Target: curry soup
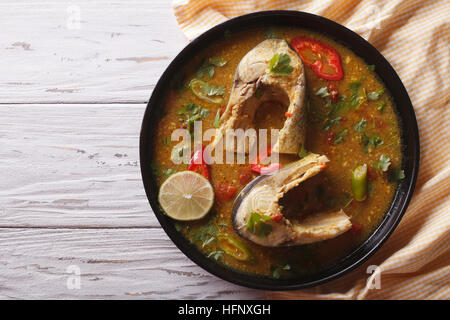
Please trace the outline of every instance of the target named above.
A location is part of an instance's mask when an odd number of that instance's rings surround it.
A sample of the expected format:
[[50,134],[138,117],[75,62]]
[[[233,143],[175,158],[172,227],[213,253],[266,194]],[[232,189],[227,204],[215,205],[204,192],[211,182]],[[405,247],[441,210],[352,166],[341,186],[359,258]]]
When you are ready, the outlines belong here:
[[[333,239],[294,247],[264,247],[242,238],[233,229],[230,216],[234,200],[243,187],[257,175],[248,164],[213,164],[209,166],[210,180],[216,195],[213,207],[206,217],[198,221],[176,222],[176,227],[208,257],[239,271],[278,278],[313,273],[336,262],[365,240],[379,224],[392,201],[398,179],[402,179],[400,127],[389,92],[377,76],[373,66],[367,65],[361,58],[344,46],[321,34],[305,30],[283,27],[259,29],[233,34],[228,34],[192,59],[173,81],[174,87],[168,90],[163,108],[164,112],[157,127],[153,163],[144,165],[151,165],[160,185],[174,172],[187,170],[186,164],[175,165],[171,159],[172,149],[178,142],[171,142],[170,138],[173,130],[187,126],[186,117],[183,111],[190,102],[200,109],[203,130],[216,127],[220,114],[227,104],[232,86],[236,67],[247,52],[267,38],[269,32],[289,42],[299,35],[314,39],[331,47],[339,54],[344,76],[342,80],[325,80],[305,64],[308,100],[308,120],[305,143],[299,155],[280,155],[281,165],[297,160],[308,152],[326,155],[330,160],[326,170],[303,183],[301,188],[290,191],[282,201],[295,203],[298,211],[304,213],[343,208],[352,221],[352,229]],[[222,98],[218,105],[201,99],[186,86],[193,78],[199,78],[216,88],[224,87],[217,92]],[[279,128],[287,115],[282,105],[271,108],[267,107],[257,117],[258,127]],[[363,164],[367,165],[367,198],[363,201],[356,201],[352,189],[352,175],[355,168]]]

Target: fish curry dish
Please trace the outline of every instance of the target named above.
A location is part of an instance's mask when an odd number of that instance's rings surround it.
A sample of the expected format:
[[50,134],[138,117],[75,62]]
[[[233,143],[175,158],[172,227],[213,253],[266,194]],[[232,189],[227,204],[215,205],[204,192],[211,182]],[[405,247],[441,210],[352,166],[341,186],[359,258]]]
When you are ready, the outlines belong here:
[[210,259],[240,272],[278,279],[313,274],[336,263],[365,241],[380,223],[391,205],[399,181],[403,178],[401,128],[389,90],[377,75],[376,66],[368,64],[354,52],[325,35],[307,30],[285,27],[272,27],[227,34],[199,52],[175,75],[166,91],[153,141],[152,162],[141,164],[150,167],[159,185],[158,201],[161,211],[173,220],[176,229]]

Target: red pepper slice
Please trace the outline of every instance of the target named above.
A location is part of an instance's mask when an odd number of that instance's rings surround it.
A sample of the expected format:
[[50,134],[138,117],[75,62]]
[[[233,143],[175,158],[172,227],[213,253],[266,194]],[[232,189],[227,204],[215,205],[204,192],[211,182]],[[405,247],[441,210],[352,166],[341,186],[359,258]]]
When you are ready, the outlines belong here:
[[251,170],[259,174],[266,174],[275,171],[279,170],[281,168],[281,164],[279,163],[272,163],[268,165],[261,164],[261,162],[269,156],[271,155],[271,147],[269,147],[266,154],[268,154],[264,157],[262,157],[258,156],[256,161],[257,162],[250,165]]
[[220,183],[217,187],[215,191],[216,197],[219,201],[228,201],[232,199],[237,189],[236,187],[228,183]]
[[304,63],[310,67],[318,77],[328,80],[341,80],[344,76],[339,55],[336,50],[325,44],[307,37],[301,36],[297,36],[291,40],[291,46],[295,49],[302,59]]
[[271,216],[272,220],[277,222],[282,221],[280,220],[284,217],[283,216],[282,214],[276,214],[278,215]]
[[204,154],[204,146],[200,146],[202,147],[196,147],[187,169],[190,171],[193,171],[200,174],[209,180],[210,178],[209,170],[208,166],[205,162],[203,152]]

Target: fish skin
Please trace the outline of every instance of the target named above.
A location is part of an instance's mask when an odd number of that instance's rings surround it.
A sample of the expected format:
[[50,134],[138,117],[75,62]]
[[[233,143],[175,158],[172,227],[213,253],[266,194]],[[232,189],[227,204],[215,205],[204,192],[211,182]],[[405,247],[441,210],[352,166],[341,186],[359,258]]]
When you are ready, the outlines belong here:
[[255,211],[261,214],[272,216],[282,214],[282,207],[279,203],[280,199],[290,190],[297,187],[301,187],[301,183],[306,180],[322,171],[329,160],[326,156],[311,153],[304,158],[291,164],[284,168],[270,175],[256,184],[247,194],[240,204],[233,217],[234,221],[233,225],[239,234],[243,237],[259,245],[271,247],[301,245],[331,239],[349,230],[352,225],[349,218],[343,210],[332,212],[322,212],[309,215],[298,222],[292,221],[283,216],[280,221],[268,221],[264,222],[271,225],[273,230],[267,237],[261,238],[249,231],[246,226],[251,212]]
[[[267,39],[248,52],[241,60],[236,69],[229,100],[225,110],[220,120],[221,125],[216,131],[216,138],[211,144],[211,150],[219,144],[221,137],[225,137],[227,129],[248,129],[253,127],[253,119],[258,106],[263,102],[274,98],[289,106],[287,110],[293,116],[287,117],[283,126],[279,133],[278,138],[272,146],[272,152],[291,154],[297,154],[305,143],[306,125],[306,82],[304,66],[301,59],[284,39]],[[291,58],[290,64],[294,69],[289,75],[281,75],[270,72],[270,61],[276,53],[285,53]],[[258,87],[268,91],[261,98],[257,98],[255,94]],[[233,142],[227,141],[226,151],[237,151]],[[245,146],[245,153],[249,152],[249,146]]]

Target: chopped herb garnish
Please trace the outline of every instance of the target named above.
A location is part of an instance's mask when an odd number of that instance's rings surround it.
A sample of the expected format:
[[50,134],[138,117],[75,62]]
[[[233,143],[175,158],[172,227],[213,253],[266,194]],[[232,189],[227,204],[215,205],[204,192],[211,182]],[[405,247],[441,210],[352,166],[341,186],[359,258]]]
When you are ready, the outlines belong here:
[[354,130],[358,132],[362,132],[366,127],[367,126],[367,122],[365,118],[362,118],[361,120],[354,125]]
[[387,178],[390,183],[395,183],[405,178],[405,175],[403,170],[395,168],[388,171]]
[[368,65],[367,69],[368,67],[368,70],[373,71],[375,70],[375,65]]
[[213,251],[209,253],[207,257],[210,258],[212,258],[217,261],[223,257],[224,253],[224,251],[220,250],[215,250],[217,251]]
[[362,102],[364,98],[364,96],[361,96],[359,95],[359,91],[363,81],[365,80],[365,76],[362,76],[361,80],[355,81],[349,84],[349,88],[352,92],[351,96],[350,97],[350,104],[353,108],[357,108]]
[[328,131],[331,127],[335,126],[339,126],[340,124],[341,117],[336,117],[336,118],[328,120],[325,125],[323,129],[324,131]]
[[372,92],[369,92],[367,95],[367,99],[372,101],[377,100],[378,100],[380,96],[384,93],[384,89],[380,89],[380,90]]
[[222,59],[217,57],[213,57],[203,61],[196,73],[197,77],[200,78],[204,77],[206,74],[211,79],[214,75],[215,71],[215,67],[219,67],[224,66],[227,62]]
[[270,268],[272,273],[272,277],[276,279],[279,279],[284,271],[289,271],[292,269],[289,263],[284,265],[279,266],[275,265],[271,265]]
[[261,238],[265,238],[267,236],[271,233],[273,229],[272,225],[268,224],[263,221],[268,221],[272,219],[271,217],[257,213],[258,212],[251,212],[249,219],[247,223],[247,229],[252,233],[256,235]]
[[363,145],[363,151],[366,153],[370,151],[371,149],[383,144],[383,141],[378,134],[372,135],[374,136],[369,136],[364,133],[363,133],[361,137],[361,142]]
[[390,159],[389,157],[385,155],[381,155],[379,161],[377,162],[373,162],[373,167],[380,171],[385,172],[386,172],[391,164]]
[[210,222],[209,224],[203,227],[199,228],[191,240],[195,243],[201,243],[202,247],[204,247],[216,241],[217,227],[214,223]]
[[290,74],[293,70],[293,67],[289,64],[291,60],[289,56],[290,55],[288,55],[284,53],[278,54],[278,53],[274,55],[270,61],[270,72],[282,75],[286,75]]
[[339,144],[339,143],[343,142],[344,138],[344,137],[348,135],[348,129],[345,129],[335,134],[336,137],[333,143],[335,145]]
[[217,67],[221,67],[225,65],[226,65],[227,61],[226,61],[221,58],[217,57],[213,57],[209,59],[209,62],[212,64]]
[[381,112],[383,112],[384,109],[387,104],[385,101],[383,101],[377,106],[377,110]]
[[217,111],[213,124],[214,127],[217,128],[220,126],[220,107]]
[[308,153],[309,152],[305,149],[304,144],[301,144],[299,153],[298,154],[298,155],[300,158],[301,159],[305,157]]
[[316,91],[315,95],[319,96],[323,98],[328,97],[330,95],[327,87],[325,86],[320,88]]
[[183,108],[178,111],[178,114],[187,116],[186,117],[186,121],[188,130],[192,131],[193,127],[192,126],[194,122],[200,119],[208,117],[209,113],[209,110],[200,106],[196,105],[195,103],[189,102]]

